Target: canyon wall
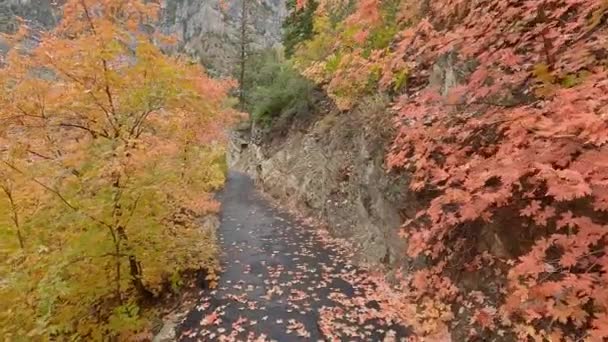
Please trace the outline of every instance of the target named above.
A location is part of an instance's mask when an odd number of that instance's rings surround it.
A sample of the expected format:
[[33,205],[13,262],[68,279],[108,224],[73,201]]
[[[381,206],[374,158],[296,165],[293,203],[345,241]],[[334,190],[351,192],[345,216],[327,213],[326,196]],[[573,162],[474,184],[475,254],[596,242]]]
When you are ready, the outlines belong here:
[[[161,5],[162,11],[160,26],[162,32],[174,35],[179,41],[175,49],[197,59],[207,67],[212,74],[224,76],[232,74],[240,55],[242,1],[247,1],[247,11],[246,42],[250,51],[274,46],[281,41],[281,23],[287,12],[284,0],[262,0],[258,1],[244,0],[164,0]],[[15,29],[18,17],[24,18],[37,28],[50,28],[60,20],[59,3],[54,0],[0,0],[0,32],[7,32]]]

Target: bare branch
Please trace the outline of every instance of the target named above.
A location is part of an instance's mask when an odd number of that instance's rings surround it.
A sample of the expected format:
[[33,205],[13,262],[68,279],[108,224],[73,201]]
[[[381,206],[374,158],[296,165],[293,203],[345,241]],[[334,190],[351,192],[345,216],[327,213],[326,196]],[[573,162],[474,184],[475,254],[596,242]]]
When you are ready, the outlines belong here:
[[80,129],[86,131],[91,134],[94,139],[98,136],[104,137],[109,139],[110,137],[107,133],[107,132],[102,131],[98,131],[82,125],[69,123],[61,123],[57,125],[60,127],[75,128]]

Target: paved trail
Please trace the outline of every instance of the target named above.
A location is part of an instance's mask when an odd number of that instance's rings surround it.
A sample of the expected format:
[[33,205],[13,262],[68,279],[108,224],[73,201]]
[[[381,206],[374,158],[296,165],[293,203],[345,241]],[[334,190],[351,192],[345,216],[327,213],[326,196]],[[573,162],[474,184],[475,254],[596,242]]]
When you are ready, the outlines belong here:
[[[255,189],[250,179],[243,174],[231,172],[225,189],[219,197],[223,204],[219,235],[223,253],[222,257],[223,271],[218,289],[201,298],[198,307],[190,312],[177,330],[179,341],[320,341],[324,340],[357,341],[381,341],[394,335],[397,340],[406,335],[406,329],[377,320],[362,322],[357,322],[361,315],[377,308],[377,303],[364,299],[371,286],[364,281],[365,277],[331,246],[324,243],[304,224],[291,216],[272,207]],[[361,307],[344,306],[344,302],[358,298]]]

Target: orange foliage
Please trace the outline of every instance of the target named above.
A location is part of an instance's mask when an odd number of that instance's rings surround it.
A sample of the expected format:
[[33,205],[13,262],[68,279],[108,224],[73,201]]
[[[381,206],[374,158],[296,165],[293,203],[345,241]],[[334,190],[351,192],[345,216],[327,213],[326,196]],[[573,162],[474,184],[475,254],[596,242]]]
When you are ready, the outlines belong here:
[[0,334],[11,340],[126,339],[149,328],[149,323],[136,305],[143,298],[154,298],[170,286],[179,287],[182,274],[190,270],[207,269],[212,287],[218,269],[214,232],[200,230],[198,216],[218,212],[218,204],[210,194],[224,182],[223,150],[224,132],[233,114],[224,104],[233,83],[210,78],[199,64],[179,56],[165,56],[153,43],[163,36],[149,33],[160,8],[154,2],[134,0],[67,0],[61,24],[50,32],[36,32],[24,26],[14,35],[5,37],[12,47],[0,66],[0,235],[0,254],[7,262],[0,270],[7,281],[0,286],[0,305],[8,308],[0,314]]

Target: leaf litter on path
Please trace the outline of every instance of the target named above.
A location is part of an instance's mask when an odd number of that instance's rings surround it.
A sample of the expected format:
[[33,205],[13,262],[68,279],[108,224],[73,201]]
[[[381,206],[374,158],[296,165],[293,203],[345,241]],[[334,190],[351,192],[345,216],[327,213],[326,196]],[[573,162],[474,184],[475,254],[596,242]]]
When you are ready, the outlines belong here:
[[359,269],[349,262],[353,257],[350,247],[345,241],[331,238],[327,231],[311,228],[313,221],[279,211],[255,191],[250,181],[242,175],[232,175],[222,195],[222,222],[218,236],[224,249],[223,270],[218,289],[201,297],[201,302],[184,321],[178,331],[181,341],[405,341],[411,334],[395,313],[381,311],[375,302],[377,290],[385,291],[391,287],[384,283],[382,278]]

